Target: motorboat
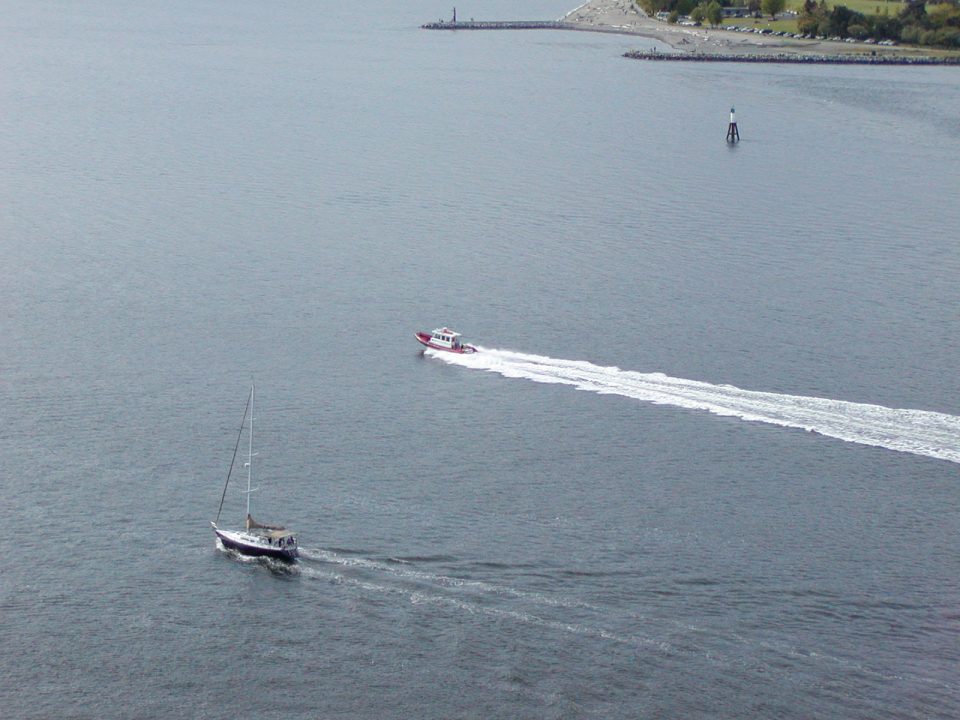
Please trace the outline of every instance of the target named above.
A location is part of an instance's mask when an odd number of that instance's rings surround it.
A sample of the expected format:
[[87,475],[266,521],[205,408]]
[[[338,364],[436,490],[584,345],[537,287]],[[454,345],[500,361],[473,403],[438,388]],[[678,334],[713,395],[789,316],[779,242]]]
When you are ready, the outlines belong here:
[[445,327],[436,329],[429,333],[422,331],[414,333],[416,338],[422,345],[428,348],[444,351],[463,354],[473,353],[477,352],[477,348],[473,345],[462,342],[462,338],[461,334]]

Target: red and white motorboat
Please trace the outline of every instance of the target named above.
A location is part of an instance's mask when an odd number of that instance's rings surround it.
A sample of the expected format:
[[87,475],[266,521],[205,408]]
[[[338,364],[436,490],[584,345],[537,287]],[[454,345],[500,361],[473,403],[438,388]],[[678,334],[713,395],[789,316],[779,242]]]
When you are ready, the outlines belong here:
[[432,333],[422,332],[416,332],[415,337],[420,343],[429,348],[450,352],[464,354],[478,352],[475,346],[462,342],[460,334],[448,328],[435,329]]

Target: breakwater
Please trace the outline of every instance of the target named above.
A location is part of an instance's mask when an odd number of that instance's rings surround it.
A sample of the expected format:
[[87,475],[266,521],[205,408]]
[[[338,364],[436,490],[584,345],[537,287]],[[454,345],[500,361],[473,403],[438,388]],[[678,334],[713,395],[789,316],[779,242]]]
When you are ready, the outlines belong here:
[[422,25],[421,29],[444,30],[499,30],[522,29],[576,29],[573,24],[560,21],[439,21]]
[[623,54],[627,58],[641,60],[664,61],[751,63],[836,64],[855,65],[960,65],[960,58],[955,57],[906,56],[902,55],[824,54],[798,54],[788,53],[766,54],[755,54],[685,53],[670,53],[639,51],[633,51]]
[[613,34],[639,34],[628,29],[613,27],[586,25],[558,20],[553,21],[441,21],[423,24],[420,28],[431,30],[536,30],[541,29],[608,33]]

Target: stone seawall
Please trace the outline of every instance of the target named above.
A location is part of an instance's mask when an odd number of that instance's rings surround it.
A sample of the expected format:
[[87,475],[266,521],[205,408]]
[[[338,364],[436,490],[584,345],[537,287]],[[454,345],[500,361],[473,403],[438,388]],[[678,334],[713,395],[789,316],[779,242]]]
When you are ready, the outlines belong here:
[[422,29],[441,30],[498,30],[521,29],[579,29],[574,24],[561,21],[459,21],[455,22],[449,21],[439,21],[441,22],[428,23],[421,26]]
[[918,56],[839,54],[789,54],[785,53],[769,54],[756,54],[694,53],[667,53],[640,51],[634,51],[623,54],[626,58],[642,60],[684,62],[774,63],[825,64],[872,65],[960,65],[960,57],[940,57]]

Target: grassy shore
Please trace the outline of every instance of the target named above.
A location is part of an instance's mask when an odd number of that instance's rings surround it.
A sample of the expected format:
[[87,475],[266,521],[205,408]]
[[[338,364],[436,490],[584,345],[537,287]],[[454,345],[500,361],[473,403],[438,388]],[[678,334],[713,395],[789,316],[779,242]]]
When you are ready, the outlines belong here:
[[[891,16],[897,16],[906,4],[900,0],[842,0],[838,2],[827,2],[828,7],[832,8],[838,5],[842,5],[853,11],[866,15],[870,15],[887,13]],[[774,31],[797,32],[797,17],[786,17],[782,17],[773,21],[770,17],[752,18],[731,18],[723,20],[723,27],[749,25],[747,26],[762,28],[769,28]],[[790,0],[786,5],[785,10],[800,14],[803,7],[803,0]]]
[[[739,55],[754,53],[769,54],[847,55],[851,54],[943,57],[960,55],[955,51],[950,51],[899,45],[883,46],[871,43],[789,38],[781,36],[739,32],[717,28],[679,26],[650,18],[630,0],[590,0],[564,16],[563,21],[591,29],[617,32],[657,39],[679,51]],[[796,32],[796,19],[780,20],[739,18],[727,24]],[[875,0],[853,0],[842,3],[853,9],[862,7],[872,13],[876,7],[888,7],[891,14],[898,12],[903,3]],[[792,0],[795,7],[801,5],[797,0]]]

